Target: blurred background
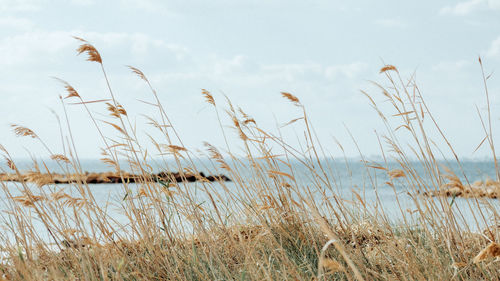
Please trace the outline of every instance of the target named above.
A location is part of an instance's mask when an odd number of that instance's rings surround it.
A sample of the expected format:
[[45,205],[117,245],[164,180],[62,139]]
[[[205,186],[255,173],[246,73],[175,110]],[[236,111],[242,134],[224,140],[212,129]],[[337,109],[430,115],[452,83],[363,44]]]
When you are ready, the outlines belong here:
[[[350,130],[365,155],[374,156],[381,154],[374,130],[383,134],[384,127],[361,90],[368,92],[383,108],[384,97],[371,81],[386,84],[385,76],[378,71],[386,64],[396,65],[404,80],[414,77],[430,109],[460,156],[478,159],[489,158],[490,152],[486,145],[472,153],[484,136],[477,110],[484,116],[486,112],[486,100],[478,56],[482,57],[486,75],[493,74],[488,80],[494,125],[500,117],[499,105],[500,81],[496,71],[500,61],[500,0],[444,1],[420,1],[413,3],[397,1],[331,1],[321,0],[299,1],[292,0],[248,1],[215,0],[211,1],[135,0],[105,1],[83,0],[61,1],[35,0],[0,0],[0,143],[16,158],[30,157],[28,151],[42,158],[49,155],[37,141],[14,137],[9,124],[19,124],[33,129],[55,153],[61,153],[61,141],[56,114],[64,121],[59,95],[66,95],[63,85],[50,77],[54,76],[68,81],[85,100],[96,100],[110,97],[98,63],[86,62],[84,56],[77,57],[75,49],[80,45],[72,36],[88,39],[100,52],[113,89],[118,100],[125,108],[141,134],[154,132],[144,115],[156,116],[156,110],[142,101],[154,101],[148,86],[124,66],[131,65],[142,70],[150,80],[187,147],[191,150],[201,149],[203,140],[222,148],[223,140],[213,108],[205,102],[201,94],[202,87],[214,95],[218,106],[226,107],[224,95],[255,119],[260,126],[272,130],[301,115],[300,110],[281,98],[280,91],[295,94],[305,106],[317,134],[327,153],[336,156],[342,154],[333,138],[340,140],[349,158],[359,155],[346,129]],[[68,105],[67,109],[77,148],[81,158],[98,158],[102,144],[84,109],[78,105]],[[281,129],[290,142],[303,135],[302,128],[294,124]],[[95,114],[105,113],[105,104],[88,105]],[[223,124],[230,124],[229,118],[223,117]],[[229,140],[237,138],[237,132]]]

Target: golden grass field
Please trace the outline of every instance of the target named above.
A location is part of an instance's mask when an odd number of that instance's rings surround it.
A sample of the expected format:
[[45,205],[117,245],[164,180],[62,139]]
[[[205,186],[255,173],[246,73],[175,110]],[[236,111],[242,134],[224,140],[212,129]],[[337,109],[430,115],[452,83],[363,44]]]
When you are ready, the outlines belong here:
[[[87,101],[67,82],[60,80],[68,94],[60,101],[65,114],[61,120],[67,142],[64,155],[52,153],[35,131],[20,125],[13,125],[14,134],[41,142],[67,175],[73,175],[71,184],[77,191],[76,195],[67,193],[50,182],[36,185],[37,179],[52,174],[42,163],[33,163],[36,173],[26,178],[7,149],[0,147],[10,170],[5,172],[18,179],[15,186],[23,195],[13,195],[12,185],[0,182],[9,209],[1,215],[0,280],[500,280],[500,224],[497,210],[500,186],[489,105],[487,116],[481,119],[485,137],[481,145],[489,145],[497,174],[495,179],[470,184],[466,173],[458,176],[438,163],[439,153],[428,134],[428,128],[436,129],[460,168],[461,163],[427,106],[413,79],[404,80],[395,66],[385,65],[380,71],[387,86],[376,84],[392,109],[391,113],[383,112],[370,93],[364,93],[387,129],[386,134],[378,136],[384,159],[383,163],[374,163],[362,158],[366,169],[387,173],[386,188],[394,188],[396,181],[404,184],[416,207],[411,213],[401,209],[404,220],[396,225],[390,222],[387,214],[368,208],[363,196],[353,191],[357,202],[347,202],[339,196],[333,169],[320,160],[326,156],[299,98],[290,93],[282,93],[286,105],[300,110],[302,116],[289,122],[303,129],[302,147],[291,146],[279,133],[262,130],[253,118],[227,100],[223,106],[207,89],[200,93],[219,118],[213,129],[222,135],[230,134],[221,121],[222,112],[228,113],[245,155],[236,155],[236,148],[227,141],[225,147],[219,148],[207,143],[205,147],[213,167],[233,181],[232,190],[223,182],[199,181],[197,190],[208,199],[207,205],[200,206],[184,175],[195,174],[204,169],[196,165],[197,153],[186,149],[181,138],[147,77],[137,68],[129,67],[149,87],[159,119],[149,118],[154,129],[161,133],[162,139],[150,139],[157,150],[175,164],[181,178],[163,181],[151,181],[150,155],[141,143],[127,112],[113,91],[98,50],[84,39],[77,38],[80,45],[76,51],[99,66],[107,83],[110,96],[102,101]],[[84,174],[73,140],[66,107],[68,102],[77,103],[88,115],[104,145],[102,161],[110,165],[118,176],[124,168],[136,175],[137,191],[132,191],[126,181],[121,184],[125,198],[118,203],[128,222],[117,221],[93,196],[85,177],[73,176]],[[86,105],[96,102],[107,103],[107,114],[115,121],[102,123]],[[488,226],[480,231],[469,231],[459,213],[474,213],[475,224]],[[292,163],[299,163],[307,172],[311,183],[303,186]],[[468,207],[455,211],[450,197],[465,197]],[[50,241],[41,238],[40,227],[50,235]],[[417,159],[424,171],[415,169],[413,159]],[[377,185],[371,178],[366,184],[368,188]],[[403,132],[411,142],[399,140]],[[390,161],[398,164],[396,169],[387,165]]]

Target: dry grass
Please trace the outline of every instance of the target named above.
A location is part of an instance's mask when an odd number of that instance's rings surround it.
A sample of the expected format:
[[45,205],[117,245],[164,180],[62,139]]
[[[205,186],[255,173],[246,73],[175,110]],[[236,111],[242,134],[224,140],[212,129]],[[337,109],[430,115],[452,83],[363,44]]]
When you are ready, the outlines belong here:
[[[469,190],[494,188],[498,195],[498,179],[469,185],[466,173],[457,175],[441,167],[436,159],[434,145],[428,134],[429,130],[437,131],[461,168],[461,163],[430,111],[413,80],[404,82],[395,66],[386,65],[380,71],[389,85],[374,84],[381,90],[385,105],[378,105],[376,96],[366,95],[388,130],[380,139],[385,163],[376,165],[362,157],[367,176],[365,188],[377,188],[379,179],[394,190],[398,205],[402,190],[413,200],[414,210],[399,209],[403,218],[395,225],[383,210],[369,206],[382,204],[376,191],[376,202],[368,202],[362,193],[352,189],[354,201],[343,199],[339,191],[355,188],[339,181],[337,168],[327,161],[308,118],[306,109],[295,95],[282,93],[283,97],[298,107],[302,115],[288,123],[304,130],[304,138],[298,147],[290,146],[279,132],[272,132],[259,127],[254,119],[228,101],[228,119],[239,137],[244,156],[237,156],[227,140],[225,149],[205,144],[212,169],[231,178],[233,183],[201,181],[189,184],[189,175],[197,175],[206,168],[196,162],[200,155],[185,146],[146,75],[135,67],[129,69],[147,84],[155,102],[146,102],[158,111],[158,120],[148,116],[148,121],[161,137],[150,139],[160,160],[142,144],[128,112],[117,100],[97,49],[87,41],[77,38],[82,44],[76,52],[88,54],[88,60],[99,63],[108,86],[109,96],[97,101],[84,101],[73,87],[64,82],[69,97],[61,99],[66,125],[68,121],[66,107],[73,98],[87,113],[104,145],[102,161],[114,168],[113,176],[120,178],[123,198],[99,203],[85,179],[75,180],[65,190],[48,181],[57,176],[84,175],[72,137],[70,126],[60,132],[66,141],[62,153],[53,153],[31,129],[13,125],[15,135],[33,138],[42,143],[64,174],[51,172],[44,163],[33,162],[34,173],[25,178],[6,148],[0,148],[17,183],[0,183],[4,193],[6,209],[1,216],[0,280],[453,280],[498,280],[499,229],[495,201],[478,199],[474,190],[465,208],[459,209],[445,198],[420,196],[455,189],[465,195]],[[162,167],[179,171],[179,179],[151,181],[152,161],[159,161]],[[202,90],[203,98],[214,107],[221,132],[226,139],[225,120],[219,116],[219,102],[206,90]],[[88,107],[89,103],[106,105],[109,121],[96,119]],[[470,231],[471,225],[492,225],[479,234]],[[109,209],[112,204],[124,218],[118,219]],[[462,219],[462,212],[471,212],[474,221]],[[134,186],[125,180],[131,174],[138,178]],[[489,120],[484,126],[486,133],[491,126]],[[400,135],[404,133],[405,145],[401,145]],[[374,171],[384,171],[384,176],[377,176]],[[487,137],[493,152],[493,139]]]

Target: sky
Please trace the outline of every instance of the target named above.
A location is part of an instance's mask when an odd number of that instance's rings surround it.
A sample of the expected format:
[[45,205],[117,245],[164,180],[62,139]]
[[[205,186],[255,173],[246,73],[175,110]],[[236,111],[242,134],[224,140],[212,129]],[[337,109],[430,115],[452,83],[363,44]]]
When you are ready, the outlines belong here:
[[[203,99],[200,89],[206,89],[213,93],[222,116],[226,107],[224,95],[256,120],[260,127],[276,132],[276,128],[301,115],[300,110],[282,98],[280,92],[285,91],[296,95],[304,105],[320,141],[327,153],[336,156],[342,154],[334,139],[341,141],[347,155],[355,157],[358,153],[349,131],[365,156],[381,155],[375,132],[381,135],[385,133],[383,124],[361,91],[367,91],[381,105],[385,99],[371,81],[386,84],[385,76],[378,73],[385,64],[395,65],[405,80],[414,74],[425,99],[440,126],[460,156],[466,158],[483,158],[491,156],[486,146],[474,151],[484,136],[477,110],[486,115],[486,102],[478,56],[482,57],[486,74],[494,73],[488,81],[494,129],[498,127],[500,116],[500,78],[497,72],[500,61],[500,0],[440,1],[407,1],[239,0],[186,1],[176,0],[118,0],[114,1],[80,0],[65,1],[51,0],[0,0],[0,142],[14,157],[49,156],[42,145],[32,139],[15,137],[10,124],[19,124],[34,130],[54,153],[63,153],[57,120],[53,111],[64,120],[64,113],[58,96],[67,94],[54,76],[68,81],[86,101],[109,98],[105,81],[98,65],[76,55],[77,42],[72,36],[88,39],[100,52],[114,92],[147,143],[146,132],[156,136],[144,115],[156,116],[155,109],[141,101],[154,101],[145,84],[127,69],[126,64],[142,69],[151,82],[188,149],[195,151],[206,141],[223,149],[224,144],[215,112]],[[68,117],[80,158],[98,158],[103,144],[84,109],[77,105],[67,105]],[[303,135],[303,125],[294,124],[282,129],[285,137],[292,143]],[[104,104],[88,105],[98,119],[106,120]],[[229,129],[231,146],[242,148],[234,132]],[[435,134],[436,142],[441,149],[446,149]],[[230,125],[230,121],[223,117],[223,126]]]

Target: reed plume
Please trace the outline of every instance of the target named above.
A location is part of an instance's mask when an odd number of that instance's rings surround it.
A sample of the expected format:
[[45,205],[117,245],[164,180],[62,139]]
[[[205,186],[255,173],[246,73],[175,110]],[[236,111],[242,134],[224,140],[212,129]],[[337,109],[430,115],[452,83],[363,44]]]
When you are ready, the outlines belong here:
[[74,36],[75,39],[84,43],[77,48],[77,51],[78,55],[85,53],[87,54],[87,60],[90,61],[97,62],[101,64],[102,64],[102,59],[100,54],[95,47],[86,40],[78,37]]

